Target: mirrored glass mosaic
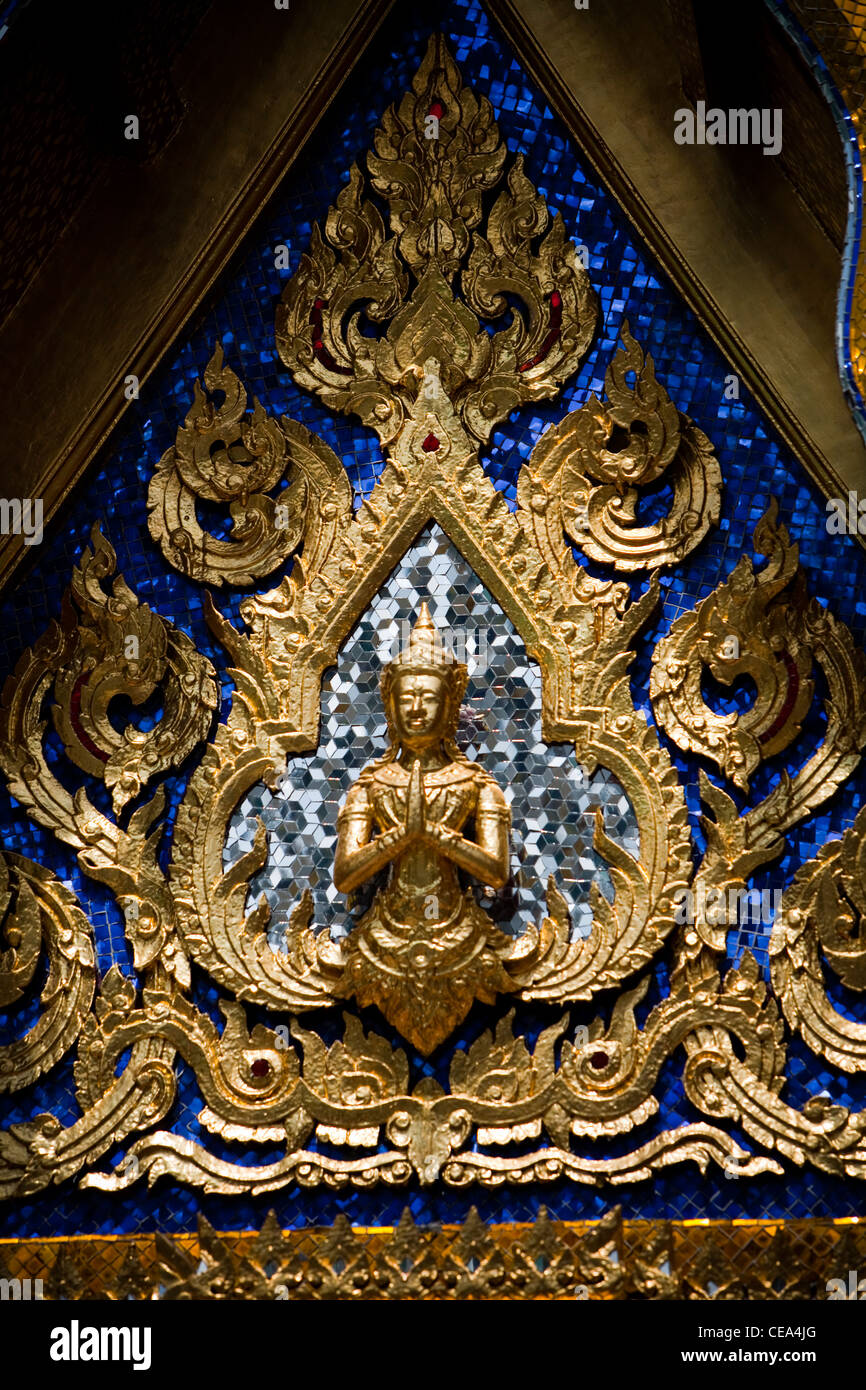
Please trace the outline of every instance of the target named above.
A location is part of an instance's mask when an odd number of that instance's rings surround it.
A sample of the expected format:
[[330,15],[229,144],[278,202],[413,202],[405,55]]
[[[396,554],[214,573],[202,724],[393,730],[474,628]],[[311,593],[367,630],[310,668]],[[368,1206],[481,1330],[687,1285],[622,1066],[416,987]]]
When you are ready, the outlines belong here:
[[285,925],[305,886],[313,893],[315,923],[337,937],[345,935],[367,904],[361,898],[351,911],[332,880],[338,811],[348,790],[364,766],[386,751],[387,730],[378,687],[382,668],[403,646],[422,602],[426,602],[445,643],[470,670],[457,738],[464,751],[497,779],[512,808],[512,881],[500,894],[480,899],[502,929],[517,933],[544,915],[547,880],[552,874],[571,911],[575,935],[588,936],[593,922],[588,893],[593,880],[611,901],[613,890],[606,867],[591,845],[597,809],[602,811],[606,832],[633,856],[640,857],[639,835],[634,814],[622,787],[605,768],[587,778],[569,745],[547,745],[541,737],[541,677],[509,619],[438,525],[429,526],[401,561],[343,647],[336,667],[322,682],[320,747],[312,754],[291,758],[276,793],[262,784],[253,789],[234,813],[224,851],[226,867],[251,849],[259,820],[269,834],[269,861],[250,883],[249,907],[264,893],[273,911],[268,935],[273,949],[281,948]]

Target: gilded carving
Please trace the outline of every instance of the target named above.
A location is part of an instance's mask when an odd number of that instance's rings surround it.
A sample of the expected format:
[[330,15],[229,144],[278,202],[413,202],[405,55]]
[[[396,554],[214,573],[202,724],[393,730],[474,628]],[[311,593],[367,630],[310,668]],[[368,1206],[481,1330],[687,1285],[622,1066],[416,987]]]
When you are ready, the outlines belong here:
[[[612,905],[596,894],[596,922],[589,939],[573,941],[553,886],[551,915],[507,950],[501,942],[490,965],[496,991],[515,989],[525,998],[575,999],[623,978],[646,962],[673,926],[673,895],[688,881],[688,832],[682,794],[665,753],[631,703],[621,665],[629,637],[649,609],[645,602],[620,617],[602,585],[581,603],[573,597],[575,562],[564,556],[555,576],[530,540],[522,514],[511,514],[482,472],[437,377],[437,391],[420,407],[416,404],[372,498],[334,536],[318,565],[294,571],[274,592],[245,600],[242,611],[251,635],[245,638],[216,617],[213,624],[239,668],[256,674],[203,757],[178,814],[172,875],[180,930],[189,953],[239,997],[289,1010],[319,1007],[350,994],[344,953],[325,937],[314,937],[302,903],[290,925],[287,953],[271,952],[264,935],[269,913],[264,903],[244,917],[246,883],[266,860],[265,836],[224,875],[216,866],[228,818],[246,788],[272,771],[274,755],[315,746],[318,730],[318,681],[358,614],[388,573],[411,535],[432,515],[450,531],[520,628],[530,652],[538,654],[544,678],[544,722],[549,738],[571,738],[584,761],[601,760],[618,776],[638,813],[645,850],[639,862],[613,844],[598,825],[594,845],[609,861],[619,892]],[[213,859],[200,863],[191,848],[203,839],[214,846]],[[441,447],[427,453],[418,445],[434,430]],[[608,631],[600,646],[594,637],[602,623]]]
[[384,757],[368,767],[350,790],[341,809],[334,873],[337,887],[347,893],[387,869],[390,876],[349,938],[345,967],[348,986],[360,1005],[375,1003],[394,1026],[423,1053],[429,1053],[463,1020],[475,997],[490,1003],[511,985],[501,957],[509,954],[514,943],[500,931],[457,876],[459,869],[496,888],[503,887],[510,873],[509,807],[497,782],[459,751],[454,739],[468,669],[445,649],[424,604],[408,646],[384,669],[381,686],[392,743]]
[[[115,577],[110,597],[101,582],[115,572],[115,552],[96,526],[92,535],[93,551],[85,549],[64,601],[61,625],[68,639],[56,673],[52,716],[69,758],[81,769],[102,779],[111,791],[115,813],[157,775],[180,764],[208,730],[217,701],[216,679],[212,668],[184,633],[170,626],[130,591],[122,576]],[[130,724],[119,734],[108,717],[109,704],[117,695],[127,695],[135,706],[144,702],[163,682],[166,714],[148,735]]]
[[[826,999],[820,953],[850,989],[866,987],[858,924],[863,911],[863,819],[794,877],[772,936],[772,989],[749,952],[725,968],[729,915],[717,908],[785,849],[785,835],[850,777],[866,744],[866,663],[843,624],[807,594],[796,551],[772,504],[754,538],[768,564],[757,572],[748,558],[656,645],[651,689],[656,725],[635,702],[628,670],[660,596],[656,573],[636,598],[625,580],[591,575],[572,546],[623,574],[678,562],[718,520],[719,467],[701,431],[679,412],[628,329],[607,374],[605,405],[593,399],[543,436],[520,477],[513,509],[482,468],[477,445],[519,403],[553,395],[588,350],[596,300],[575,249],[500,141],[489,103],[466,91],[441,39],[434,39],[409,95],[384,117],[367,167],[391,214],[387,230],[356,169],[286,289],[276,322],[280,353],[300,384],[377,428],[387,456],[375,489],[356,507],[340,459],[296,422],[244,415],[246,393],[217,353],[205,371],[206,389],[226,394],[219,409],[200,391],[149,492],[151,534],[168,561],[202,582],[245,585],[282,567],[273,587],[244,597],[236,627],[206,594],[206,621],[230,658],[231,706],[214,728],[219,692],[210,662],[115,576],[115,554],[97,529],[75,572],[60,615],[25,653],[2,692],[0,762],[15,800],[76,853],[82,871],[111,889],[124,913],[135,978],[115,966],[97,982],[91,935],[73,895],[46,870],[10,854],[0,861],[0,1000],[13,1004],[31,988],[40,951],[48,952],[49,980],[38,1025],[0,1058],[4,1086],[27,1085],[77,1043],[74,1080],[82,1117],[69,1126],[48,1114],[0,1133],[0,1194],[23,1194],[71,1177],[110,1192],[166,1175],[212,1192],[254,1194],[286,1187],[554,1182],[629,1184],[686,1161],[743,1175],[784,1172],[782,1159],[853,1177],[866,1177],[866,1115],[816,1097],[800,1110],[785,1103],[786,1022],[836,1066],[863,1069],[863,1027],[841,1018]],[[303,891],[277,951],[266,934],[272,909],[248,890],[270,855],[263,823],[246,853],[224,863],[227,829],[242,798],[260,781],[275,787],[288,759],[317,749],[322,676],[408,547],[431,520],[442,528],[507,615],[540,673],[542,738],[570,745],[587,776],[603,767],[620,785],[636,822],[638,847],[631,853],[596,820],[592,845],[609,872],[610,897],[593,885],[589,934],[578,933],[555,875],[547,882],[547,912],[513,936],[489,917],[476,888],[506,882],[512,817],[500,782],[453,741],[466,674],[422,609],[408,647],[384,667],[381,690],[391,741],[344,796],[333,873],[343,894],[369,886],[369,906],[345,937],[335,940]],[[702,772],[704,851],[696,854],[682,785],[660,730],[745,791],[758,764],[789,749],[813,700],[813,662],[822,666],[828,691],[823,739],[801,766],[746,809]],[[191,1067],[202,1095],[201,1142],[160,1127],[175,1095],[175,1057]],[[659,1071],[671,1056],[682,1060],[682,1085],[700,1118],[672,1130],[655,1125]],[[723,681],[751,674],[757,702],[740,716],[716,716],[700,694],[704,667]],[[113,817],[85,787],[71,794],[44,746],[46,700],[69,760],[110,791]],[[140,702],[160,687],[166,711],[152,733],[117,732],[107,713],[115,694]],[[229,504],[236,524],[231,542],[209,540],[195,517],[196,498]],[[664,523],[638,525],[639,489],[669,478],[675,499]],[[166,848],[164,777],[199,748]],[[663,1236],[634,1264],[637,1287],[668,1290]],[[218,1024],[191,997],[192,960],[223,990]],[[495,1026],[461,1047],[449,1039],[479,1001],[496,1011]],[[279,1156],[261,1164],[215,1154],[210,1135],[232,1145],[279,1144]],[[427,1055],[447,1045],[447,1083],[414,1075],[409,1046]],[[316,1010],[344,1008],[343,1037],[327,1046],[314,1027]],[[670,970],[667,994],[647,1008],[650,972],[665,950]],[[530,1046],[519,1005],[528,1000],[550,1013]],[[360,1023],[358,1007],[374,1006],[407,1047]],[[576,1143],[627,1135],[617,1154],[579,1155]],[[592,1025],[578,1029],[571,1005],[595,999]],[[96,1164],[121,1139],[127,1156],[110,1172]],[[605,1265],[598,1278],[614,1291],[624,1276]],[[584,1256],[604,1264],[607,1233]],[[504,325],[505,295],[525,307]],[[531,1279],[531,1251],[515,1266]],[[361,331],[361,312],[383,335]]]
[[[651,690],[655,715],[666,732],[682,748],[711,758],[736,785],[747,791],[752,773],[761,761],[785,749],[800,732],[802,721],[811,704],[814,686],[810,676],[813,654],[812,629],[829,623],[823,609],[805,597],[805,577],[798,567],[798,546],[789,542],[786,527],[776,525],[778,506],[774,499],[754,534],[756,551],[768,558],[767,566],[756,574],[750,557],[743,555],[729,578],[691,612],[678,619],[654,651]],[[717,714],[705,703],[700,689],[703,669],[727,686],[743,675],[754,679],[758,697],[746,713]]]
[[[696,548],[719,519],[722,480],[718,462],[707,437],[688,417],[678,411],[656,376],[652,357],[647,357],[624,323],[621,333],[623,346],[608,365],[605,379],[606,399],[604,405],[594,396],[545,433],[534,448],[524,480],[536,510],[545,511],[554,495],[559,505],[551,514],[561,518],[567,536],[594,560],[614,564],[623,573],[678,563]],[[637,510],[642,489],[662,479],[672,485],[673,499],[668,514],[658,522],[642,526]]]
[[624,1219],[618,1206],[597,1221],[554,1222],[542,1208],[533,1223],[487,1224],[474,1208],[458,1227],[417,1225],[407,1207],[396,1227],[353,1228],[341,1213],[331,1227],[282,1231],[273,1211],[258,1231],[217,1233],[202,1215],[195,1236],[148,1235],[0,1241],[0,1272],[4,1277],[41,1278],[45,1299],[284,1300],[298,1301],[551,1300],[687,1299],[701,1301],[740,1299],[781,1300],[850,1297],[850,1271],[863,1267],[864,1239],[856,1218],[835,1220],[664,1222]]
[[32,1028],[21,1038],[0,1048],[0,1091],[18,1091],[30,1085],[64,1056],[77,1038],[93,1001],[96,978],[91,927],[71,892],[46,868],[9,852],[0,855],[0,907],[3,935],[10,946],[0,957],[0,1002],[5,1008],[22,998],[34,975],[44,942],[50,969],[39,1001],[45,1006]]
[[[328,471],[333,455],[297,422],[271,420],[256,399],[251,418],[246,418],[246,393],[236,374],[223,363],[223,347],[218,343],[203,375],[207,393],[223,393],[224,401],[217,409],[196,382],[193,405],[177,435],[176,444],[163,455],[150,482],[148,498],[150,532],[171,566],[199,581],[215,584],[248,584],[272,572],[294,553],[301,538],[309,488],[315,488],[323,467]],[[201,528],[196,509],[197,500],[228,505],[232,520],[231,539],[222,541]],[[292,481],[273,498],[268,495],[291,471]]]
[[866,1070],[866,1027],[846,1016],[829,1000],[821,958],[848,988],[861,993],[866,987],[866,948],[861,935],[866,909],[866,813],[862,810],[841,840],[826,843],[815,857],[799,869],[783,899],[770,942],[773,985],[788,1022],[818,1054],[848,1073]]
[[[516,157],[482,231],[482,194],[501,183],[506,156],[489,102],[467,90],[441,36],[434,36],[408,94],[385,114],[367,161],[373,186],[390,205],[390,238],[375,204],[364,197],[364,179],[356,164],[322,231],[314,225],[310,248],[284,291],[276,321],[277,347],[299,385],[317,393],[332,409],[358,414],[387,445],[398,439],[412,405],[423,402],[430,388],[430,358],[465,430],[480,443],[520,404],[553,396],[582,360],[594,334],[598,305],[587,273],[558,213],[553,219]],[[362,331],[362,321],[385,328],[383,336],[372,337]],[[437,121],[435,139],[424,136],[430,115]],[[516,297],[521,311],[509,310],[506,294]],[[452,286],[459,269],[462,300]]]

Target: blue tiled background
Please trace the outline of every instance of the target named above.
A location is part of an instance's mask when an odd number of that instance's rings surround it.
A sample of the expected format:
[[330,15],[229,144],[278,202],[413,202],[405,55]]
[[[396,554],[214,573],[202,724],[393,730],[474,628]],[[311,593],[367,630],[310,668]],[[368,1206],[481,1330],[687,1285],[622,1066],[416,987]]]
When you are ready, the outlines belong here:
[[[511,501],[517,473],[545,428],[602,386],[625,317],[674,400],[712,438],[726,480],[720,526],[674,575],[664,577],[661,611],[641,641],[634,669],[635,699],[647,709],[648,661],[656,641],[676,617],[710,592],[751,546],[751,535],[771,496],[779,498],[781,517],[798,541],[812,592],[849,625],[862,646],[866,624],[866,556],[850,538],[827,536],[821,495],[762,419],[744,388],[739,401],[724,400],[727,364],[635,237],[627,220],[595,179],[474,0],[456,0],[442,8],[436,26],[445,32],[467,83],[489,96],[510,151],[525,153],[527,171],[576,242],[589,247],[591,278],[601,300],[601,327],[584,365],[555,403],[524,408],[495,433],[482,464]],[[98,517],[118,552],[118,567],[139,597],[188,632],[221,674],[225,714],[231,689],[224,654],[215,647],[202,618],[202,588],[169,570],[147,532],[145,497],[154,464],[173,439],[216,341],[224,343],[226,359],[270,413],[300,419],[337,450],[359,495],[368,494],[383,463],[373,432],[328,411],[294,386],[275,354],[272,318],[280,291],[355,160],[361,161],[383,109],[407,89],[433,26],[397,7],[274,200],[170,358],[154,375],[49,533],[30,567],[0,604],[0,678],[59,611],[61,593]],[[599,1215],[616,1201],[633,1216],[740,1217],[859,1214],[866,1195],[863,1186],[789,1168],[785,1177],[738,1182],[683,1166],[648,1183],[598,1191],[566,1184],[490,1193],[411,1188],[348,1193],[283,1191],[257,1201],[203,1197],[160,1180],[152,1191],[135,1187],[118,1199],[66,1185],[0,1208],[0,1236],[148,1229],[189,1230],[199,1209],[220,1229],[259,1225],[271,1206],[284,1226],[331,1221],[341,1210],[358,1224],[391,1224],[408,1202],[417,1220],[459,1221],[474,1204],[486,1219],[524,1219],[544,1204],[561,1219]],[[4,845],[50,866],[75,890],[95,927],[100,968],[131,967],[119,914],[108,892],[80,875],[72,852],[38,827],[2,791],[0,809]],[[791,833],[789,851],[754,886],[784,887],[799,864],[854,821],[866,784],[862,771],[805,826]],[[832,1075],[799,1043],[791,1044],[787,1099],[796,1106],[820,1090],[859,1109],[866,1100],[865,1081]],[[71,1056],[36,1086],[4,1107],[3,1126],[50,1109],[68,1123],[75,1118]],[[624,1151],[661,1129],[699,1119],[681,1093],[681,1054],[667,1062],[659,1083],[660,1117],[633,1136],[596,1145],[594,1155]],[[181,1062],[179,1098],[167,1124],[197,1138],[199,1099],[193,1077]],[[817,704],[787,762],[798,767],[821,736],[822,716]],[[697,764],[674,754],[689,800],[697,846]],[[27,1009],[1,1022],[0,1043],[21,1034],[37,1014],[33,999]],[[734,959],[748,942],[765,968],[768,928],[729,942]],[[523,1008],[515,1027],[531,1036],[551,1020],[548,1012]],[[478,1006],[459,1036],[468,1042],[495,1019],[494,1011]],[[216,988],[195,971],[195,1000],[216,1017]],[[237,1160],[268,1162],[276,1152],[250,1153],[206,1139],[211,1148]],[[752,799],[765,795],[780,772],[775,762],[756,776]],[[169,782],[172,819],[195,759]],[[218,606],[237,624],[242,593],[216,594]],[[666,990],[666,965],[661,962],[641,1016]],[[573,1010],[576,1024],[608,1010],[612,1000]],[[448,1071],[445,1062],[414,1059],[416,1075]],[[274,269],[274,247],[290,247],[290,270]],[[856,1017],[865,1018],[857,997],[845,996],[843,1005]],[[322,1033],[330,1039],[341,1031],[335,1019],[325,1017]],[[397,1041],[373,1011],[365,1023]]]

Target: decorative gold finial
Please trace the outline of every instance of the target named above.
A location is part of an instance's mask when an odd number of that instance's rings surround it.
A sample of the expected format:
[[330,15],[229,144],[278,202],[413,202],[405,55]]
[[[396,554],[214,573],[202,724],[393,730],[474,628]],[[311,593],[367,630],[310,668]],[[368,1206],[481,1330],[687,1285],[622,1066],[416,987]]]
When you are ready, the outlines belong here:
[[[390,229],[368,194],[364,175],[357,164],[321,227],[314,225],[309,248],[283,291],[275,322],[277,350],[299,386],[315,393],[332,409],[355,413],[389,445],[399,438],[419,398],[419,366],[433,356],[441,366],[441,387],[467,435],[484,444],[496,424],[525,402],[554,398],[563,383],[576,372],[592,341],[599,308],[588,274],[558,212],[552,219],[545,201],[525,173],[521,154],[508,163],[489,99],[463,87],[461,75],[441,35],[434,35],[408,94],[384,113],[366,162],[372,187],[388,203]],[[507,329],[496,322],[506,309],[506,294],[522,304]],[[380,332],[374,339],[355,328],[361,307]],[[438,432],[427,426],[422,436],[439,442]],[[485,207],[484,193],[499,192]],[[426,133],[435,120],[435,139]]]
[[413,630],[413,634],[426,629],[438,636],[438,632],[429,610],[427,602],[423,600],[415,627]]
[[438,671],[444,666],[453,666],[458,664],[452,651],[445,647],[438,629],[430,613],[426,600],[421,606],[418,617],[407,644],[391,664],[399,666],[401,672],[422,672],[431,670]]

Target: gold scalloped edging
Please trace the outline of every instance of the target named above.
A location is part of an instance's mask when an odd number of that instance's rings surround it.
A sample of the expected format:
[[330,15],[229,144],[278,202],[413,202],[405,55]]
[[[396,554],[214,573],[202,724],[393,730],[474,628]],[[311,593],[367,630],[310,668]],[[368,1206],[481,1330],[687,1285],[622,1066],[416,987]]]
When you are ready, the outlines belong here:
[[415,1226],[407,1209],[396,1227],[351,1227],[343,1215],[332,1226],[282,1232],[272,1212],[259,1232],[217,1233],[202,1216],[197,1235],[84,1236],[0,1241],[0,1278],[23,1281],[19,1288],[33,1297],[38,1279],[44,1299],[63,1299],[424,1300],[561,1299],[816,1300],[850,1287],[850,1273],[866,1266],[866,1224],[857,1218],[782,1220],[689,1221],[623,1220],[619,1207],[598,1221],[555,1222],[542,1211],[534,1223],[484,1225],[473,1208],[463,1225]]

